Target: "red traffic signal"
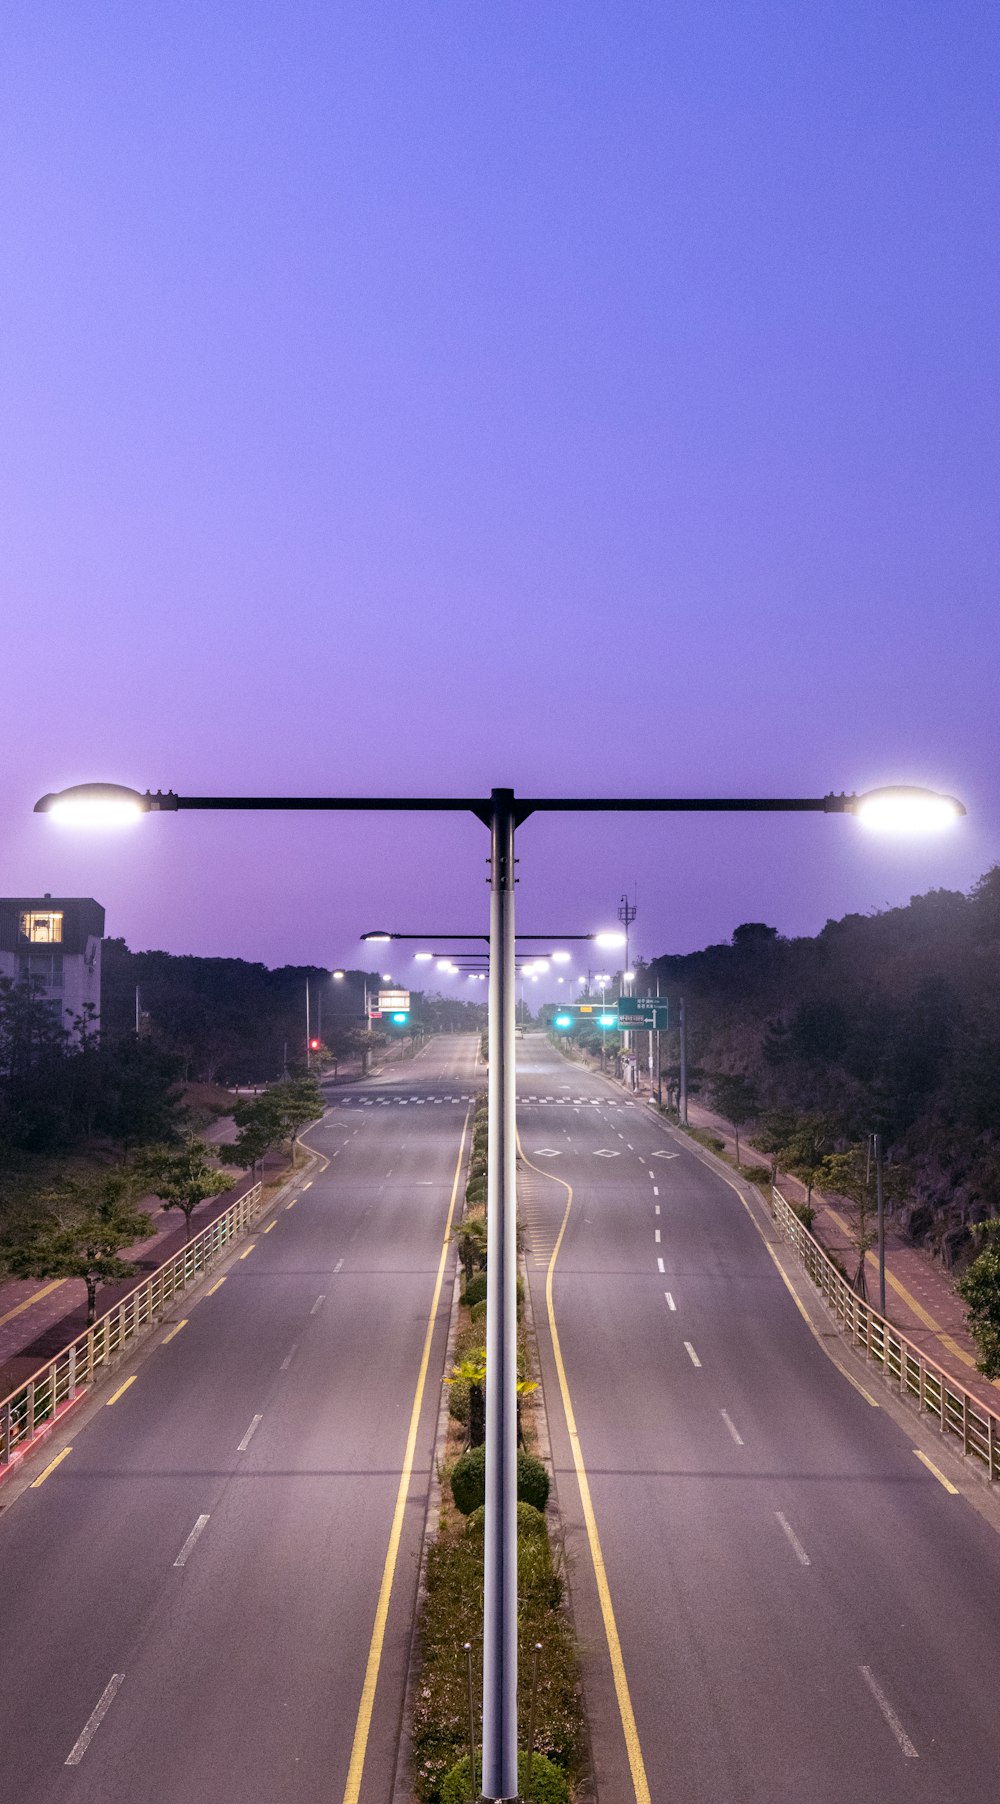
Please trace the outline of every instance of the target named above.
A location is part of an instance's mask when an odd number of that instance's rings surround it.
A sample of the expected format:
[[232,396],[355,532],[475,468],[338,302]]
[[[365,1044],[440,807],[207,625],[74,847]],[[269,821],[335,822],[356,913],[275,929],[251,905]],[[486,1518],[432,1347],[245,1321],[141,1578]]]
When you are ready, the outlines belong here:
[[318,1051],[322,1042],[317,1038],[311,1038],[308,1043],[310,1051]]

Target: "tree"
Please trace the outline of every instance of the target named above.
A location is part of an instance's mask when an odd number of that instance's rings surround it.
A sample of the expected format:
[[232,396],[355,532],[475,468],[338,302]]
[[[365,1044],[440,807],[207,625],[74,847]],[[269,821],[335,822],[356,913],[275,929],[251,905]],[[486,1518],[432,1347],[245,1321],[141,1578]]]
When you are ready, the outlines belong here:
[[233,1110],[233,1117],[238,1130],[237,1138],[233,1143],[220,1146],[219,1157],[225,1164],[255,1170],[267,1154],[286,1137],[286,1118],[276,1091],[270,1090],[253,1099],[238,1101]]
[[832,1137],[832,1128],[827,1118],[818,1115],[800,1117],[785,1150],[785,1155],[782,1162],[785,1169],[806,1187],[806,1208],[811,1208],[813,1188],[823,1167],[826,1151]]
[[456,1235],[457,1249],[467,1286],[472,1279],[476,1270],[484,1270],[486,1262],[487,1226],[485,1216],[473,1214],[464,1216]]
[[739,1130],[741,1126],[757,1118],[761,1112],[761,1103],[753,1082],[741,1074],[716,1073],[711,1080],[713,1104],[721,1115],[734,1129],[736,1148],[736,1164],[740,1164]]
[[310,1073],[300,1073],[278,1086],[269,1094],[276,1098],[281,1109],[285,1125],[284,1137],[289,1139],[290,1152],[294,1161],[294,1142],[299,1132],[310,1122],[321,1118],[325,1109],[325,1102],[318,1084]]
[[6,1250],[8,1268],[15,1277],[41,1279],[81,1277],[87,1288],[87,1325],[95,1320],[97,1285],[133,1276],[138,1266],[120,1257],[122,1249],[149,1236],[151,1217],[136,1206],[136,1174],[105,1169],[67,1180],[58,1188],[40,1197],[41,1211],[23,1224],[18,1237]]
[[138,1172],[141,1179],[161,1202],[163,1210],[180,1209],[185,1217],[186,1238],[190,1240],[193,1210],[202,1202],[232,1188],[236,1181],[234,1175],[221,1169],[212,1159],[206,1142],[190,1135],[179,1149],[165,1146],[151,1148],[139,1163]]
[[874,1177],[867,1147],[855,1145],[846,1151],[824,1155],[816,1174],[817,1182],[853,1204],[853,1220],[851,1224],[851,1240],[860,1258],[852,1289],[867,1300],[865,1269],[866,1254],[875,1242],[874,1214],[875,1208]]
[[956,1285],[956,1290],[967,1306],[969,1330],[978,1347],[977,1369],[989,1379],[1000,1379],[1000,1220],[993,1219],[972,1229],[987,1243]]

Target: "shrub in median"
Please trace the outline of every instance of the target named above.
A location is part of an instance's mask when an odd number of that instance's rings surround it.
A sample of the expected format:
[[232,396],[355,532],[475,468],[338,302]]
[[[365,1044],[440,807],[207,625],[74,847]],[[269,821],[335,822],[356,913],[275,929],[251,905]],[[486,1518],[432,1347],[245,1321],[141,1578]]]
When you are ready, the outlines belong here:
[[[466,1451],[457,1460],[451,1474],[451,1489],[456,1506],[466,1517],[485,1503],[485,1448],[481,1446]],[[528,1503],[543,1512],[548,1501],[549,1479],[545,1465],[538,1459],[522,1451],[518,1453],[517,1476],[517,1501]]]
[[[518,1758],[518,1787],[521,1798],[534,1804],[568,1804],[569,1793],[566,1780],[559,1768],[541,1754],[535,1754],[532,1763],[530,1790],[528,1787],[528,1753],[519,1749]],[[467,1804],[470,1794],[470,1762],[468,1754],[447,1773],[440,1792],[440,1804]],[[481,1776],[477,1754],[477,1781]]]
[[461,1296],[461,1302],[470,1308],[480,1302],[485,1302],[487,1291],[487,1279],[485,1271],[476,1274],[466,1286]]

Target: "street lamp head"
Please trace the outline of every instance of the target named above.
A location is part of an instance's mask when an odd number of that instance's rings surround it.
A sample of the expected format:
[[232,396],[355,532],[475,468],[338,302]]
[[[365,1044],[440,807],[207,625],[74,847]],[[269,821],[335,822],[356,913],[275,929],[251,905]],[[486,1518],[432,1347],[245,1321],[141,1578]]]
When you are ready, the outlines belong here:
[[390,943],[395,936],[390,932],[383,930],[372,930],[361,935],[361,939],[362,943]]
[[562,950],[556,950],[551,955],[552,963],[563,964],[570,962],[572,956],[568,951]]
[[635,978],[635,971],[631,969],[622,972],[623,980],[627,982],[633,982]]
[[432,952],[420,951],[414,954],[415,962],[432,962],[433,956]]
[[594,942],[599,948],[611,950],[626,946],[626,934],[617,930],[600,931],[594,935]]
[[92,828],[112,827],[130,824],[150,809],[150,798],[130,788],[115,784],[92,783],[72,786],[60,791],[43,796],[35,805],[34,812],[46,813],[62,824]]
[[864,825],[875,830],[902,834],[934,831],[948,826],[967,813],[964,805],[956,798],[918,787],[897,786],[872,791],[858,798],[853,809],[856,818]]
[[346,974],[345,969],[336,969],[332,971],[332,978],[337,981],[341,981],[345,978]]

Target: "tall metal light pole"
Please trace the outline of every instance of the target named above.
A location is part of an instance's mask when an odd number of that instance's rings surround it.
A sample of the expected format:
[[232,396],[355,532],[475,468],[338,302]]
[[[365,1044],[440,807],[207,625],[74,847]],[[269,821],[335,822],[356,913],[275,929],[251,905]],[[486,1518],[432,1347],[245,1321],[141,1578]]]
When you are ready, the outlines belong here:
[[144,793],[112,784],[87,784],[43,796],[34,809],[68,823],[103,827],[145,814],[195,809],[211,810],[472,812],[489,830],[491,838],[489,1156],[489,1236],[487,1278],[487,1350],[486,1559],[484,1605],[483,1796],[495,1802],[517,1799],[516,1429],[515,1192],[514,841],[516,828],[533,813],[816,812],[857,815],[872,826],[939,826],[967,812],[958,800],[914,788],[874,791],[865,796],[830,795],[819,798],[516,798],[511,788],[493,789],[489,798],[183,797],[171,792]]

